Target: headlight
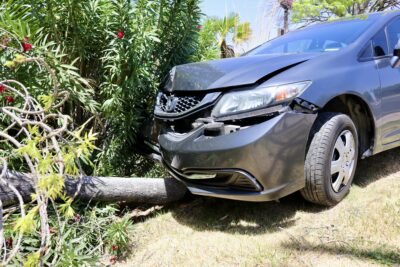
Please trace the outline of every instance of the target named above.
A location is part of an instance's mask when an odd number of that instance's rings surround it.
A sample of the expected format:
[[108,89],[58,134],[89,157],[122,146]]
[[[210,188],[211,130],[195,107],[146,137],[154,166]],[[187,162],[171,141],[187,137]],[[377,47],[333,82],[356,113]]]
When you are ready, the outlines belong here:
[[260,109],[288,102],[300,94],[311,85],[311,81],[301,82],[269,87],[261,86],[254,89],[232,92],[224,94],[215,107],[212,112],[212,117],[218,117],[236,114]]

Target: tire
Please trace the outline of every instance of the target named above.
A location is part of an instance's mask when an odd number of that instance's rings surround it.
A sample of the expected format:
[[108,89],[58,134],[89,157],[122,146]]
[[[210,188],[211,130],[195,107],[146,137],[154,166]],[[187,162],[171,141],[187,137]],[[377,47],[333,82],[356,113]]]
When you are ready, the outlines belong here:
[[307,200],[313,203],[326,206],[333,206],[340,202],[349,192],[357,164],[358,156],[358,136],[356,128],[352,120],[346,115],[340,113],[326,112],[318,115],[316,122],[315,121],[310,137],[312,138],[309,143],[305,161],[305,175],[306,185],[301,191],[302,196]]

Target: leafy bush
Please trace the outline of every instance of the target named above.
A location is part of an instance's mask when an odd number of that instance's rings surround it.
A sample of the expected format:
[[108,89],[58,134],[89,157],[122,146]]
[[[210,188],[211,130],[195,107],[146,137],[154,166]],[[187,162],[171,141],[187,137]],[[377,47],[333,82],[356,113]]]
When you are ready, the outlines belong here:
[[[49,246],[49,252],[44,260],[44,265],[67,266],[93,266],[100,262],[107,264],[113,263],[117,258],[125,255],[127,251],[127,246],[129,241],[128,234],[129,230],[133,227],[128,217],[120,217],[116,216],[118,209],[111,205],[85,206],[81,204],[75,204],[72,209],[83,213],[77,213],[67,221],[67,223],[61,227],[57,224],[57,217],[53,209],[49,211],[50,226],[50,231],[53,238]],[[10,264],[18,266],[23,262],[28,263],[27,260],[36,266],[33,251],[40,246],[40,240],[37,234],[29,234],[22,242],[20,251]],[[20,215],[17,213],[11,213],[11,219],[4,226],[6,241],[8,245],[8,249],[12,249],[16,245],[17,237],[13,229],[13,225]],[[37,220],[34,225],[40,225]]]
[[[18,81],[10,79],[0,80],[0,96],[4,101],[0,109],[0,117],[3,124],[0,127],[0,134],[2,141],[0,163],[0,183],[13,191],[18,198],[18,206],[4,211],[0,200],[0,253],[2,264],[7,265],[11,264],[29,266],[92,266],[98,261],[98,257],[110,251],[111,255],[110,262],[115,262],[117,256],[121,255],[128,242],[128,232],[131,224],[127,217],[119,218],[115,216],[116,210],[110,206],[85,209],[84,217],[76,212],[72,204],[75,196],[66,196],[63,192],[64,180],[66,176],[82,176],[82,164],[91,164],[90,155],[95,148],[93,144],[96,135],[90,131],[85,133],[83,125],[77,129],[69,124],[71,117],[61,114],[59,110],[71,94],[58,87],[60,83],[52,69],[42,58],[32,57],[24,52],[31,49],[30,43],[24,40],[22,51],[12,46],[10,41],[1,47],[10,51],[10,59],[5,65],[14,69],[30,66],[34,69],[43,68],[51,73],[53,89],[52,94],[39,96],[43,105],[31,97],[26,87]],[[22,165],[30,174],[34,190],[29,204],[25,204],[17,188],[8,182],[8,163],[10,158],[20,160]],[[10,144],[6,148],[3,144]]]
[[[73,198],[64,196],[62,190],[65,175],[82,175],[85,170],[109,175],[116,174],[124,175],[133,173],[138,164],[149,176],[159,170],[151,170],[134,152],[143,121],[149,117],[155,92],[161,80],[173,65],[187,62],[197,48],[197,27],[200,16],[197,0],[139,0],[135,1],[117,0],[67,0],[8,0],[0,3],[0,131],[2,139],[0,145],[0,165],[2,170],[10,169],[31,172],[35,186],[31,204],[25,205],[21,199],[18,209],[4,212],[0,204],[1,221],[4,227],[0,234],[0,246],[4,264],[35,266],[39,264],[66,266],[93,266],[100,255],[109,254],[111,263],[125,251],[128,240],[128,231],[132,224],[126,217],[120,218],[115,215],[116,210],[110,206],[89,208],[82,212],[73,205]],[[91,128],[100,133],[95,144],[102,149],[100,154],[94,155],[95,147],[93,143],[96,139]],[[5,171],[0,174],[1,183],[6,183]],[[93,166],[92,159],[97,159],[97,166]]]
[[[199,0],[137,0],[133,1],[119,0],[90,0],[86,1],[74,0],[10,0],[3,3],[0,8],[0,26],[17,35],[20,40],[27,36],[35,48],[35,53],[47,54],[47,58],[53,60],[59,75],[63,77],[62,84],[72,92],[72,100],[65,107],[65,112],[71,115],[75,123],[81,124],[94,115],[95,117],[90,126],[100,133],[97,145],[103,150],[98,156],[98,174],[109,175],[129,175],[135,172],[136,146],[143,122],[150,117],[155,93],[160,82],[172,66],[187,62],[197,49],[198,32],[196,27],[199,23],[200,17]],[[46,88],[39,84],[40,80],[50,78],[20,70],[29,80],[25,79],[29,88]]]
[[114,20],[110,20],[111,28],[121,30],[121,25],[125,25],[123,38],[111,38],[107,52],[103,59],[103,64],[107,66],[105,80],[101,87],[103,99],[108,99],[103,102],[102,110],[109,123],[104,132],[106,142],[100,158],[99,171],[104,174],[120,173],[128,175],[134,172],[137,158],[132,153],[135,149],[136,138],[141,130],[141,126],[144,120],[149,117],[153,104],[153,100],[158,84],[173,65],[185,63],[187,59],[195,50],[197,32],[195,27],[198,23],[200,13],[197,0],[187,1],[137,1],[135,6],[126,3],[116,6]]
[[196,53],[191,57],[191,60],[197,62],[211,60],[220,59],[220,53],[219,40],[217,36],[217,33],[210,19],[206,19],[203,24],[198,26],[199,31],[198,46]]
[[[0,45],[4,52],[0,58],[5,61],[4,66],[11,71],[4,70],[0,76],[0,97],[4,100],[0,108],[0,134],[1,138],[0,177],[1,184],[10,189],[17,197],[18,213],[10,220],[6,218],[10,216],[9,212],[4,213],[2,200],[0,203],[0,250],[2,265],[7,265],[15,260],[23,262],[28,266],[42,265],[47,260],[53,265],[60,261],[59,253],[64,239],[66,222],[74,216],[74,211],[71,206],[74,197],[64,195],[63,190],[65,176],[77,176],[82,175],[82,164],[91,165],[90,157],[95,147],[93,143],[96,138],[92,131],[84,132],[84,126],[77,128],[72,125],[70,117],[61,113],[60,110],[70,96],[77,92],[64,90],[62,86],[63,79],[58,79],[62,74],[62,70],[57,69],[57,65],[53,67],[35,53],[29,53],[33,48],[27,37],[20,41],[15,35],[0,28],[1,36],[3,41]],[[30,205],[26,205],[17,187],[9,183],[8,169],[9,163],[19,160],[19,166],[15,169],[27,171],[33,185]],[[57,235],[57,245],[51,246],[56,238],[52,238],[50,214],[51,208],[56,216],[55,223],[59,229]],[[19,81],[12,78],[13,74],[21,77],[20,80],[30,80],[33,89],[29,90]],[[48,79],[36,79],[25,77],[30,74],[45,76]],[[3,225],[7,226],[13,233],[8,233],[9,237],[4,236]],[[37,97],[40,101],[30,95],[30,91],[37,94],[44,93]],[[39,90],[34,90],[36,85]],[[55,202],[62,199],[60,203]]]

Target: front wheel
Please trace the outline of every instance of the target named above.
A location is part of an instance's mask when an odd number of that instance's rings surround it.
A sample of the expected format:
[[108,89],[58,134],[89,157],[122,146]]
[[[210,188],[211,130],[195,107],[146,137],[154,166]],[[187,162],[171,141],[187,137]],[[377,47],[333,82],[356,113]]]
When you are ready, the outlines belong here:
[[312,139],[308,147],[305,163],[305,172],[306,186],[301,191],[302,196],[307,200],[314,203],[327,206],[333,206],[342,200],[348,194],[354,175],[358,158],[358,137],[356,128],[352,120],[346,115],[339,113],[327,113],[320,113],[313,128],[311,137]]

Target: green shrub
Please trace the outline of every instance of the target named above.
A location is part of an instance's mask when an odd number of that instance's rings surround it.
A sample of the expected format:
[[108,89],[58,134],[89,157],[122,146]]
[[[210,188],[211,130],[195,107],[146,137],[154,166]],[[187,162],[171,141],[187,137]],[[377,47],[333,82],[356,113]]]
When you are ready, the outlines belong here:
[[[63,86],[73,92],[72,99],[65,107],[65,112],[71,115],[76,124],[81,124],[91,117],[95,118],[88,127],[92,127],[100,134],[96,145],[103,150],[97,157],[97,175],[128,175],[135,172],[136,147],[143,122],[150,117],[155,93],[161,81],[172,66],[188,62],[189,58],[195,54],[197,47],[198,31],[196,27],[200,20],[199,0],[137,0],[133,1],[121,0],[45,0],[9,0],[0,5],[0,27],[7,29],[22,40],[27,36],[34,47],[35,52],[46,56],[56,68],[63,81]],[[32,90],[47,91],[50,89],[42,84],[50,77],[43,77],[38,73],[21,70],[21,74],[28,78],[22,80]]]
[[[39,261],[46,265],[67,266],[92,266],[100,260],[100,256],[106,254],[111,256],[111,263],[125,252],[131,223],[127,218],[117,218],[115,208],[109,206],[85,207],[73,207],[73,199],[62,196],[63,176],[82,174],[82,167],[89,173],[127,175],[140,172],[150,176],[161,175],[162,170],[155,168],[134,153],[142,123],[150,116],[154,95],[163,77],[173,65],[187,62],[197,49],[198,25],[200,14],[197,0],[166,0],[162,1],[148,0],[126,1],[91,0],[87,1],[75,0],[8,0],[0,3],[0,76],[1,86],[0,103],[11,107],[2,107],[2,111],[15,107],[20,108],[29,102],[28,111],[37,110],[36,99],[41,101],[40,116],[44,116],[51,109],[50,117],[25,116],[24,120],[45,120],[48,125],[39,127],[55,131],[62,127],[62,134],[55,141],[47,142],[51,135],[45,130],[36,128],[35,123],[24,125],[13,124],[11,116],[0,113],[0,132],[9,132],[18,139],[18,150],[1,138],[0,155],[10,169],[32,172],[38,178],[30,205],[20,204],[20,211],[5,212],[7,219],[1,218],[8,244],[2,243],[14,265],[36,266]],[[24,84],[29,94],[17,95],[18,91],[25,90],[24,86],[18,84],[11,91],[10,78]],[[13,258],[13,242],[16,238],[22,242],[16,246],[18,253]],[[64,98],[64,94],[71,96],[59,108],[56,103]],[[95,139],[101,151],[96,156],[93,152]],[[96,138],[89,129],[101,134]],[[96,158],[97,166],[90,164]],[[54,203],[61,198],[62,203]]]
[[[61,226],[57,224],[57,218],[54,210],[49,210],[50,230],[53,236],[49,251],[44,260],[45,266],[92,266],[101,261],[107,263],[125,255],[129,251],[127,246],[129,241],[128,234],[132,227],[132,223],[128,217],[117,217],[118,209],[111,205],[86,206],[78,203],[73,206],[76,213],[66,224]],[[21,245],[22,249],[10,264],[18,266],[23,262],[27,263],[27,259],[33,257],[32,251],[35,251],[40,245],[40,237],[35,234],[30,234],[24,238]],[[16,234],[13,229],[13,225],[20,215],[16,213],[11,215],[12,217],[4,226],[5,236],[10,249],[15,246],[16,240]],[[39,221],[35,221],[35,227],[38,227]]]

